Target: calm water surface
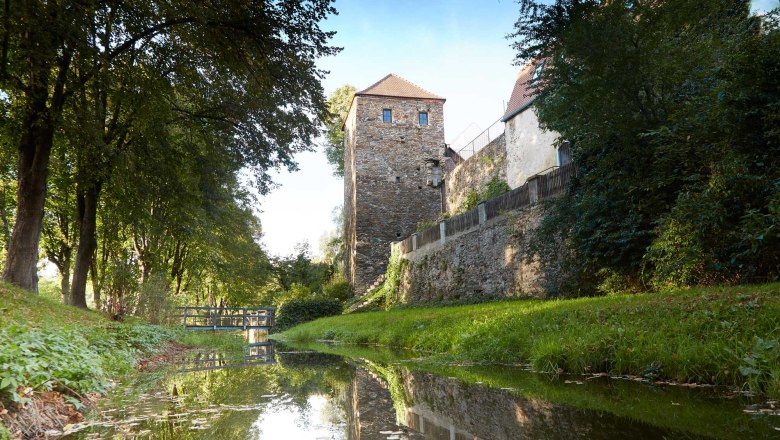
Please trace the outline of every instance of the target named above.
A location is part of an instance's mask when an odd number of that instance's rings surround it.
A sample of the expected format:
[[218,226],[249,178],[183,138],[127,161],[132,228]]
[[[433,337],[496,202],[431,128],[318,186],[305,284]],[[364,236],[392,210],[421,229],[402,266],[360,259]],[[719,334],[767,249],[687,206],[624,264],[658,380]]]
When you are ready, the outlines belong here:
[[718,398],[711,389],[656,386],[623,380],[581,377],[553,378],[515,368],[438,365],[410,359],[413,355],[375,349],[321,346],[294,348],[261,344],[249,347],[242,355],[227,356],[219,353],[198,353],[167,371],[141,375],[135,380],[120,384],[67,439],[76,439],[363,439],[432,439],[453,440],[496,439],[746,439],[780,438],[780,415],[771,402],[756,404],[741,398]]

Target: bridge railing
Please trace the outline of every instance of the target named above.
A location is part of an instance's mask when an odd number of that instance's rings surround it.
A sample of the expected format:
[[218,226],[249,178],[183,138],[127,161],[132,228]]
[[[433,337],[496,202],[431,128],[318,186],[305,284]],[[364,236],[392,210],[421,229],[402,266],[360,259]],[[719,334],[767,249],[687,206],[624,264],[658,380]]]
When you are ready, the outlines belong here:
[[215,307],[186,307],[177,307],[172,310],[173,314],[169,315],[173,323],[180,324],[189,329],[235,329],[268,328],[274,326],[275,308],[237,308]]
[[255,344],[244,348],[243,356],[239,357],[235,357],[227,356],[223,353],[213,352],[198,352],[179,363],[177,372],[182,373],[186,372],[203,371],[232,368],[242,368],[256,365],[271,364],[275,363],[274,349],[273,344],[269,343]]

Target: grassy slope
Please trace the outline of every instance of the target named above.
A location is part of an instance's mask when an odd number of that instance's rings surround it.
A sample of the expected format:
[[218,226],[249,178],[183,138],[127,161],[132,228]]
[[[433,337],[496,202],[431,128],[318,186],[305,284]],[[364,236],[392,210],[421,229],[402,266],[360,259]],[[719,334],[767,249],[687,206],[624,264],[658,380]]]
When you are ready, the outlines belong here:
[[[73,381],[78,392],[94,391],[95,385],[107,384],[108,378],[123,374],[131,370],[140,357],[151,354],[164,343],[173,339],[185,345],[217,348],[229,351],[241,346],[241,340],[230,335],[214,335],[148,325],[137,319],[131,319],[124,323],[113,322],[100,313],[64,305],[56,301],[35,295],[5,283],[0,283],[0,334],[11,335],[10,340],[0,340],[0,362],[3,368],[0,374],[0,401],[10,398],[16,386],[30,386],[35,389],[53,386],[67,378]],[[11,384],[2,384],[7,377],[15,378]]]
[[70,306],[65,306],[49,299],[33,295],[26,291],[5,283],[0,283],[0,325],[21,324],[42,328],[47,327],[55,327],[67,325],[75,325],[89,327],[101,326],[109,321],[102,315],[93,311],[89,311]]
[[700,382],[750,387],[754,391],[780,398],[780,283],[764,285],[689,289],[654,293],[568,300],[523,300],[441,308],[403,309],[326,318],[298,326],[273,337],[294,341],[325,339],[354,343],[371,343],[434,352],[444,359],[500,363],[529,363],[538,371],[589,372],[608,372],[612,374],[652,375],[682,382]]

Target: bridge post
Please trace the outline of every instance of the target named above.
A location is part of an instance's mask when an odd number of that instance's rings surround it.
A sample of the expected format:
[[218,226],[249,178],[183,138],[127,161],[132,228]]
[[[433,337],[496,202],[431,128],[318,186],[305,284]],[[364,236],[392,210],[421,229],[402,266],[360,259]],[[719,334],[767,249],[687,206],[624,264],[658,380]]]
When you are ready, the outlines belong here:
[[187,320],[187,306],[184,307],[183,316],[183,323],[185,330],[187,326],[186,322]]
[[243,330],[246,330],[247,324],[247,307],[243,308]]
[[211,314],[212,318],[213,330],[216,330],[217,328],[217,316],[214,308],[210,308],[209,311]]

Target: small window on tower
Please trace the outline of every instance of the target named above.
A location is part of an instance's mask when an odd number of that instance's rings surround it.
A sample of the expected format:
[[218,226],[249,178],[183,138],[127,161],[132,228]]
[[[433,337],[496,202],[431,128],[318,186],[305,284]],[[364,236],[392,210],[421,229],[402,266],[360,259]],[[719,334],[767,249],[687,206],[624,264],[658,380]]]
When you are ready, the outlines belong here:
[[395,178],[395,182],[398,183],[400,183],[401,179],[401,177],[400,176],[396,176]]
[[419,112],[419,117],[418,117],[420,126],[421,125],[428,125],[428,113],[426,112]]
[[392,110],[390,109],[383,109],[383,122],[386,123],[391,123],[392,121]]

